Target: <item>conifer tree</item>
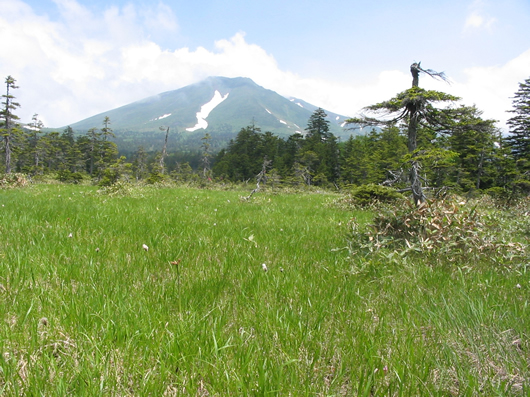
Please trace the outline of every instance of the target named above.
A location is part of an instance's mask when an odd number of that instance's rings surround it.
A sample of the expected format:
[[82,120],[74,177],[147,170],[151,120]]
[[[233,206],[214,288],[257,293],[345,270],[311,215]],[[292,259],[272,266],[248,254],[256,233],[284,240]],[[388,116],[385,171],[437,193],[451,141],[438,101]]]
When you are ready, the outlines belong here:
[[475,107],[461,106],[455,109],[447,110],[447,116],[448,122],[445,127],[446,131],[449,135],[447,142],[449,150],[456,154],[456,183],[466,191],[472,188],[481,189],[489,188],[494,183],[495,177],[492,167],[494,162],[498,132],[494,120],[485,120],[481,118],[482,112]]
[[34,114],[31,121],[26,128],[28,137],[28,153],[32,158],[32,163],[33,172],[35,173],[39,172],[39,167],[43,157],[45,155],[44,150],[43,143],[40,138],[41,131],[44,126],[42,122],[38,119],[38,114]]
[[377,115],[385,116],[381,118],[364,116],[347,120],[347,124],[355,124],[369,126],[393,125],[401,123],[406,124],[408,150],[411,155],[409,180],[414,202],[418,204],[424,202],[426,198],[421,183],[419,172],[420,165],[415,157],[417,146],[418,132],[421,126],[431,126],[439,124],[440,109],[436,109],[433,104],[439,102],[449,102],[459,100],[457,97],[436,91],[429,91],[419,88],[419,73],[424,73],[434,78],[447,81],[444,74],[428,69],[423,69],[420,63],[413,63],[410,68],[413,78],[412,87],[400,93],[395,97],[387,101],[366,107],[365,110]]
[[140,146],[134,154],[133,159],[132,167],[134,175],[137,181],[145,178],[148,174],[147,158],[147,154],[143,146]]
[[300,163],[308,169],[310,176],[308,180],[310,182],[316,179],[315,183],[335,182],[338,180],[339,172],[339,152],[336,138],[330,131],[329,125],[330,123],[327,119],[327,113],[321,108],[317,108],[310,117],[306,129],[306,136],[300,154]]
[[516,114],[506,122],[508,123],[510,135],[507,140],[513,155],[521,171],[525,172],[530,170],[530,77],[523,82],[519,84],[519,88],[513,99],[513,109],[509,112]]
[[13,143],[20,131],[16,122],[20,118],[13,113],[16,108],[20,107],[20,104],[14,101],[15,97],[11,94],[11,90],[19,88],[15,85],[16,81],[12,76],[8,76],[5,80],[6,88],[6,94],[3,94],[2,108],[0,112],[0,133],[2,134],[5,154],[5,172],[9,174],[12,170],[12,163]]
[[88,156],[88,172],[91,177],[94,173],[95,162],[97,161],[97,155],[99,148],[99,144],[101,133],[97,128],[93,127],[88,130],[86,137],[88,138],[86,143],[87,143],[86,147],[87,151],[86,155]]

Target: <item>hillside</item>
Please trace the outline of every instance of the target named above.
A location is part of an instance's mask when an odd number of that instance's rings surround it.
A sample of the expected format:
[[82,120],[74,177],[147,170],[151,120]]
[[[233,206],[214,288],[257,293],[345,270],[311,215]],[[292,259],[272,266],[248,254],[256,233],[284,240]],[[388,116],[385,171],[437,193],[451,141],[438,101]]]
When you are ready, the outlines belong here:
[[[99,128],[105,115],[111,119],[111,126],[120,140],[131,141],[144,141],[150,137],[158,138],[161,134],[160,126],[170,127],[172,131],[178,132],[182,139],[187,141],[197,136],[202,136],[207,132],[216,140],[225,140],[234,135],[242,128],[253,123],[263,131],[270,131],[277,135],[286,137],[296,132],[303,132],[309,118],[317,107],[297,98],[286,98],[273,91],[263,88],[247,78],[210,77],[198,83],[175,90],[162,93],[85,119],[71,125],[76,132],[83,133],[94,127]],[[327,111],[332,133],[345,138],[350,135],[351,131],[344,130],[341,125],[347,117]]]

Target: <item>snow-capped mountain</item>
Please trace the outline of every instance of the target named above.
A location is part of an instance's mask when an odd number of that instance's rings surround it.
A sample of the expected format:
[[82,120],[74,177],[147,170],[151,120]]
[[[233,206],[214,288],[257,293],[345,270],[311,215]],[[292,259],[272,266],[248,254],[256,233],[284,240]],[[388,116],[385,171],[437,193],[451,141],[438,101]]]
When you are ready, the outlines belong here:
[[[286,98],[273,91],[263,88],[247,78],[210,77],[200,82],[177,90],[165,92],[91,117],[71,125],[76,132],[82,133],[93,127],[100,128],[105,115],[110,118],[112,129],[121,135],[129,133],[160,133],[160,126],[169,127],[183,134],[208,133],[214,137],[218,133],[226,134],[231,132],[235,135],[240,129],[253,123],[264,132],[269,131],[281,136],[287,136],[297,132],[303,133],[309,118],[317,107],[299,99],[293,98]],[[339,136],[349,136],[352,132],[343,130],[341,126],[347,117],[327,112],[332,132]]]

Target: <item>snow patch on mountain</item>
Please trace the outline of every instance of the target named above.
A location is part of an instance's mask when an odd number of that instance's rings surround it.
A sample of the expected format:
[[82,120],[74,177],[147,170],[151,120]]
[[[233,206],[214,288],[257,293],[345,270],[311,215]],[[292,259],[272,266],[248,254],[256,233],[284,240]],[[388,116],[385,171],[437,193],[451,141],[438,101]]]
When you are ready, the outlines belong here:
[[268,113],[272,115],[272,112],[270,111],[266,108],[265,109]]
[[168,113],[170,114],[165,114],[161,116],[150,120],[150,121],[154,121],[163,119],[168,117],[171,116],[172,113]]
[[291,98],[290,101],[295,103],[297,105],[301,107],[301,108],[305,108],[304,107],[300,102],[295,102],[295,99],[293,98]]
[[288,123],[283,120],[279,119],[280,123],[287,125],[287,124]]
[[228,97],[229,93],[224,96],[221,95],[219,91],[216,90],[212,99],[207,103],[202,106],[200,111],[196,113],[197,120],[197,124],[193,127],[189,128],[186,128],[186,131],[192,132],[201,129],[206,129],[208,126],[206,119],[209,115],[211,111],[221,103]]

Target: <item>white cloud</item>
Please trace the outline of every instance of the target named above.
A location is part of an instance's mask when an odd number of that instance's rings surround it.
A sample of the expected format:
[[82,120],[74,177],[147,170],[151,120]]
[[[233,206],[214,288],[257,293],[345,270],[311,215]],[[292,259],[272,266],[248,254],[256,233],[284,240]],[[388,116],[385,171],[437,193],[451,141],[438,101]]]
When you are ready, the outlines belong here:
[[[357,115],[362,107],[385,100],[410,87],[411,77],[408,71],[381,71],[377,78],[358,85],[349,82],[309,78],[281,69],[273,56],[257,45],[247,42],[242,31],[230,38],[217,41],[212,52],[202,47],[164,50],[156,42],[152,37],[165,32],[174,34],[178,29],[177,19],[170,9],[162,3],[149,12],[132,5],[108,8],[103,14],[97,15],[73,0],[55,0],[61,15],[58,21],[37,15],[21,0],[0,0],[2,7],[0,18],[0,30],[2,37],[0,44],[0,79],[10,74],[17,79],[20,89],[13,92],[22,106],[18,113],[24,121],[29,121],[34,113],[38,113],[46,125],[56,127],[72,123],[93,115],[146,97],[194,83],[209,76],[248,77],[264,87],[287,96],[295,96],[332,111],[349,116]],[[466,70],[467,79],[450,86],[425,78],[420,83],[423,87],[449,92],[463,97],[485,111],[485,117],[503,120],[507,118],[505,112],[511,105],[509,97],[517,90],[517,83],[525,79],[530,69],[530,50],[504,65]]]
[[483,0],[475,0],[470,6],[470,12],[466,19],[464,26],[465,30],[474,29],[485,29],[490,30],[494,25],[497,21],[497,19],[486,14],[487,3]]
[[489,29],[493,26],[496,21],[496,19],[492,17],[485,17],[476,12],[472,12],[467,18],[465,24],[465,28],[484,28]]
[[512,108],[512,98],[518,89],[518,84],[528,78],[530,71],[530,49],[501,66],[479,67],[469,68],[464,71],[467,77],[466,81],[458,82],[454,85],[454,93],[462,97],[465,104],[476,104],[479,109],[484,111],[484,118],[499,120],[499,127],[506,129],[506,120],[514,115],[506,112]]

